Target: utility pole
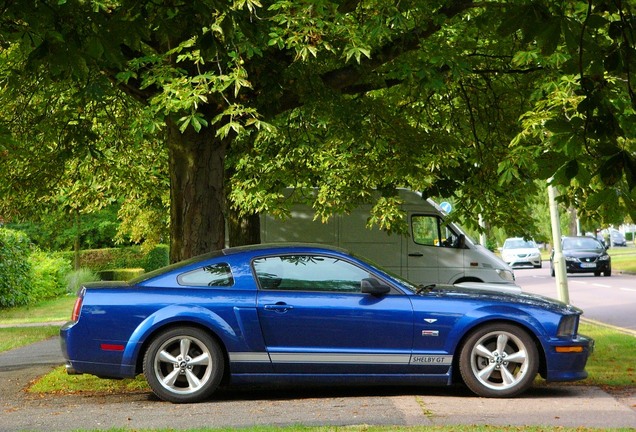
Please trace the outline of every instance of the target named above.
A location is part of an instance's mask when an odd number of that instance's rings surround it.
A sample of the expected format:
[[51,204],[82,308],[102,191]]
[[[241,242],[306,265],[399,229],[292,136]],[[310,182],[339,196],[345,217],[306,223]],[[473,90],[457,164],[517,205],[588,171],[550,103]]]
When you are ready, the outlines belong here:
[[565,303],[569,304],[569,296],[566,269],[562,250],[561,237],[560,220],[556,198],[557,192],[555,187],[551,185],[552,177],[548,182],[548,190],[549,204],[551,219],[553,243],[553,265],[557,287],[557,291],[558,299]]

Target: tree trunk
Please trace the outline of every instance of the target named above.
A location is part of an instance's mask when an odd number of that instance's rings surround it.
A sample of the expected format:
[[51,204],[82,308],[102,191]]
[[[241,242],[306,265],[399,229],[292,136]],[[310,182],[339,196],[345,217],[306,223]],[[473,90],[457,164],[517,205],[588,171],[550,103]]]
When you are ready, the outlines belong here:
[[182,134],[174,121],[167,120],[171,190],[170,253],[170,261],[175,262],[204,253],[223,248],[225,243],[225,220],[224,161],[229,141],[216,138],[214,128],[204,128],[198,133],[190,127]]
[[244,217],[238,216],[237,212],[230,210],[228,213],[228,226],[230,246],[239,246],[260,243],[260,219],[258,214]]

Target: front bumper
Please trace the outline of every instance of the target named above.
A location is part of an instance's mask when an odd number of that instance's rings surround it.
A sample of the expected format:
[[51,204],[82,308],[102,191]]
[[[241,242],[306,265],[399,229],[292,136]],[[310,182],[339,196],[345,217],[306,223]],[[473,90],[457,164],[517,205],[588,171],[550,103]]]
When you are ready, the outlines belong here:
[[575,261],[566,261],[566,271],[569,273],[601,273],[607,271],[611,269],[611,265],[609,261],[599,261],[592,263],[586,263]]
[[[553,345],[547,355],[547,370],[541,374],[547,381],[558,382],[575,381],[587,378],[588,374],[585,368],[588,358],[594,352],[595,341],[591,338],[583,335],[579,335],[571,341],[564,341]],[[579,352],[557,352],[557,347],[563,348],[568,347],[580,347],[583,349]]]

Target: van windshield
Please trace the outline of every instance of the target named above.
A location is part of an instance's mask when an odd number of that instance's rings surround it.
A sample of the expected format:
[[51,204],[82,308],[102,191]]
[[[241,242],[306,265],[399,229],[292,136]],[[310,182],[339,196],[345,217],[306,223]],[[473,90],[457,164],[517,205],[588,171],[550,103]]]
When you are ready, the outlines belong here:
[[448,226],[458,234],[460,235],[464,235],[466,242],[471,244],[474,245],[476,244],[472,237],[471,237],[458,225],[454,223],[448,223]]

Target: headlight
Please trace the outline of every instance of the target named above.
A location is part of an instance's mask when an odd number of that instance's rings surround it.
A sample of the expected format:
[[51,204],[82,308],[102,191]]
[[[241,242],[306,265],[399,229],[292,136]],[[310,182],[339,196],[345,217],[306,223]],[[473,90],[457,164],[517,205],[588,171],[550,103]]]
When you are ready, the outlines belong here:
[[557,333],[557,337],[572,337],[576,335],[578,330],[578,323],[579,319],[578,315],[570,315],[564,316],[561,320]]
[[610,258],[610,256],[608,255],[603,255],[599,257],[599,261],[608,261]]
[[513,282],[515,279],[514,274],[512,271],[501,269],[496,269],[497,272],[500,277],[501,278],[506,281]]
[[568,256],[565,256],[565,260],[571,262],[576,262],[577,260],[576,258]]

